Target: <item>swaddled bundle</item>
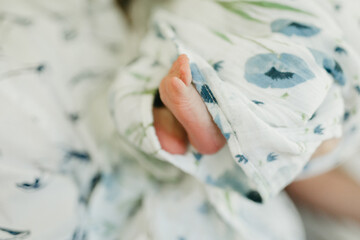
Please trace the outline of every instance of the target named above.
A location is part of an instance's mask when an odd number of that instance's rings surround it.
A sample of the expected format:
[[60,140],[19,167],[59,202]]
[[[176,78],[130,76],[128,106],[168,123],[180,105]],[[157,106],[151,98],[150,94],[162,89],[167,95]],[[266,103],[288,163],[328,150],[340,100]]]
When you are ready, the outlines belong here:
[[[323,6],[316,2],[304,4],[299,1],[292,2],[282,1],[179,1],[165,10],[158,10],[154,16],[150,32],[142,47],[143,57],[128,67],[121,78],[127,80],[120,81],[113,103],[121,105],[121,109],[132,106],[142,109],[142,116],[131,116],[123,119],[114,106],[119,129],[124,134],[137,131],[139,134],[126,134],[132,143],[157,157],[168,161],[184,171],[211,185],[238,192],[257,202],[261,202],[275,195],[298,176],[306,166],[306,174],[312,174],[311,165],[306,165],[317,148],[327,139],[341,138],[344,130],[348,140],[350,135],[355,136],[354,125],[359,117],[356,113],[359,103],[359,86],[357,82],[358,71],[356,67],[360,62],[356,53],[342,38],[342,32]],[[185,54],[189,57],[193,83],[206,105],[215,122],[227,140],[228,146],[214,156],[204,156],[191,149],[184,156],[172,155],[161,149],[151,124],[151,105],[152,95],[160,81],[169,69],[172,63],[180,54]],[[338,158],[328,159],[328,166],[337,164]],[[139,122],[138,128],[134,127],[134,122]],[[357,149],[353,143],[350,149]],[[197,11],[202,8],[201,16]],[[142,98],[135,98],[140,94]]]

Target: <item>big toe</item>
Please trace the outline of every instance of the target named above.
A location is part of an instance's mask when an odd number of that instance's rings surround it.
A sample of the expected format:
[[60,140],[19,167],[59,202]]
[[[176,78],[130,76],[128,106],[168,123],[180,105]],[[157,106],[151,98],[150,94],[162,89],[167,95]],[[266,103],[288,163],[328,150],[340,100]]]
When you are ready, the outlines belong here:
[[[207,154],[215,153],[225,145],[226,141],[221,132],[214,122],[200,96],[196,90],[191,84],[191,73],[187,58],[181,56],[174,64],[168,76],[164,78],[160,86],[160,93],[161,99],[185,129],[191,143],[200,153]],[[190,82],[188,84],[188,79],[180,79],[181,75],[184,78],[190,78]]]

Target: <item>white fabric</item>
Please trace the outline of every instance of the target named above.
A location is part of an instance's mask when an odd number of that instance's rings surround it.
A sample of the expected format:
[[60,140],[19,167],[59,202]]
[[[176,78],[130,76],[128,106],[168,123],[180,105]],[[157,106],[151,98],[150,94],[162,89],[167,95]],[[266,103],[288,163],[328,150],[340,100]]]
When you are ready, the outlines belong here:
[[[358,135],[353,126],[359,122],[356,113],[357,101],[355,76],[357,64],[356,40],[348,39],[349,33],[341,35],[343,29],[357,29],[355,25],[348,25],[347,17],[358,14],[333,13],[329,2],[277,1],[318,15],[318,23],[310,16],[299,12],[252,5],[243,6],[245,13],[242,18],[212,1],[179,1],[166,6],[155,17],[150,27],[155,27],[144,42],[140,58],[125,66],[136,52],[140,34],[129,32],[124,20],[111,0],[65,0],[61,1],[37,0],[2,0],[0,6],[0,239],[46,240],[51,239],[104,239],[141,240],[242,239],[287,240],[306,239],[298,212],[286,194],[278,191],[297,176],[313,149],[323,140],[340,135],[342,126],[344,140],[353,143]],[[218,153],[211,156],[202,156],[192,148],[183,156],[170,154],[161,149],[153,127],[152,107],[154,95],[159,83],[179,53],[187,52],[203,75],[210,74],[206,81],[219,104],[218,109],[208,103],[208,107],[216,120],[216,111],[235,111],[227,93],[233,91],[228,85],[234,86],[236,101],[245,107],[241,110],[251,113],[245,120],[257,119],[265,129],[279,128],[279,122],[284,121],[286,126],[299,126],[304,129],[312,120],[314,125],[309,128],[310,133],[330,116],[329,127],[323,130],[324,134],[298,140],[305,142],[315,140],[300,158],[298,147],[290,148],[289,154],[299,157],[299,162],[282,160],[258,166],[259,162],[249,157],[258,150],[244,143],[241,125],[238,118],[230,119],[229,114],[220,116],[221,124],[234,123],[234,128],[222,128],[225,135],[228,129],[239,135]],[[231,59],[245,65],[246,59],[266,52],[268,46],[277,50],[286,51],[302,57],[315,77],[290,89],[286,95],[281,89],[263,89],[244,81],[244,68],[225,64],[222,70],[237,70],[228,72],[216,72],[208,67],[223,60]],[[298,36],[289,36],[271,31],[270,22],[278,18],[294,17],[294,21],[303,21],[322,29],[326,36],[313,43]],[[349,85],[342,87],[334,84],[332,78],[315,63],[317,59],[308,47],[324,51],[340,63]],[[243,147],[249,151],[248,159],[260,173],[258,181],[248,168],[234,158]],[[282,116],[281,108],[288,113],[280,119],[251,100],[266,100]],[[260,143],[280,152],[289,146],[272,146],[276,143],[257,134]],[[348,54],[330,53],[335,40]],[[231,80],[237,75],[247,86],[247,91]],[[312,95],[314,100],[300,99],[304,105],[296,104],[297,93],[301,97]],[[347,148],[346,154],[355,153],[354,144],[344,144]],[[338,120],[343,111],[348,112],[346,124]],[[305,111],[291,115],[294,106]],[[175,32],[164,23],[169,21],[175,25]],[[136,7],[150,6],[149,1],[145,0]],[[289,137],[290,133],[280,131],[280,136]],[[286,32],[281,24],[274,30]],[[256,201],[263,200],[263,204],[254,203],[243,196]],[[270,152],[260,151],[261,159]],[[330,72],[334,70],[334,62],[330,61]],[[300,137],[296,132],[289,142]],[[347,13],[353,9],[344,4]],[[309,120],[315,110],[318,116]],[[224,47],[232,54],[224,55]],[[309,87],[314,84],[315,96]],[[281,171],[282,166],[293,169]],[[225,84],[220,84],[219,79],[224,79]],[[237,44],[228,46],[229,41]]]

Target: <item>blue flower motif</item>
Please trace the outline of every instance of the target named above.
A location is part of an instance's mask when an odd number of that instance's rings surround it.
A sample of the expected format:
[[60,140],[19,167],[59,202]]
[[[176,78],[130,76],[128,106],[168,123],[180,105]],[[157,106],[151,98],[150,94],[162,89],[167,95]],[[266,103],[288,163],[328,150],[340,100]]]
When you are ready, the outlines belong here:
[[195,85],[197,90],[200,94],[204,101],[204,102],[209,103],[213,103],[217,104],[217,101],[210,88],[206,83],[206,80],[204,76],[201,72],[197,65],[195,63],[191,63],[190,66],[193,82]]
[[195,63],[191,63],[190,66],[192,77],[193,80],[195,84],[198,83],[204,83],[206,82],[205,78],[201,72],[198,67]]
[[354,133],[357,129],[356,125],[355,127],[354,125],[350,130],[351,133]]
[[324,128],[320,125],[319,125],[317,126],[316,126],[314,130],[314,134],[323,135]]
[[336,46],[334,50],[336,53],[343,54],[347,54],[347,51],[343,48],[339,46]]
[[313,120],[317,115],[316,111],[310,118],[309,121]]
[[17,230],[8,229],[6,228],[0,227],[0,231],[1,233],[2,239],[26,239],[24,238],[30,235],[30,231],[28,230],[21,231]]
[[291,54],[283,53],[279,55],[271,53],[267,54],[259,54],[251,58],[246,62],[245,69],[245,77],[247,81],[256,85],[262,88],[290,88],[314,78],[315,76],[308,67],[305,61],[300,58],[296,56]]
[[305,24],[297,22],[287,19],[277,19],[271,23],[271,26],[272,32],[278,32],[288,36],[297,35],[295,36],[309,37],[313,36],[317,34],[321,31],[321,29],[313,25],[309,24]]
[[242,161],[245,165],[248,161],[248,159],[243,155],[239,154],[234,157],[237,158],[238,158],[238,162],[241,163]]
[[344,86],[346,82],[346,79],[343,73],[343,71],[341,67],[338,62],[324,53],[313,49],[309,49],[314,57],[316,62],[328,72],[333,78],[335,82],[341,86]]
[[253,191],[249,191],[246,195],[246,196],[248,199],[253,201],[257,203],[262,203],[263,200],[262,199],[261,194],[260,196],[259,192],[252,190]]
[[205,84],[201,87],[201,91],[200,94],[204,101],[208,103],[216,103],[217,105],[217,101],[212,92],[207,84]]
[[212,208],[211,209],[211,205],[208,201],[204,201],[197,209],[199,213],[200,212],[202,214],[206,215],[210,213]]
[[18,187],[26,190],[33,189],[38,189],[43,185],[40,182],[40,178],[35,178],[34,182],[33,183],[23,182],[25,183],[20,183],[16,184],[17,186]]
[[87,238],[87,232],[82,229],[82,227],[77,227],[74,231],[72,235],[72,239],[71,237],[72,240],[85,239]]
[[264,103],[265,102],[254,100],[251,101],[257,105],[263,105]]
[[154,29],[156,36],[160,39],[164,40],[166,39],[164,35],[163,35],[159,26],[156,22],[154,25]]
[[270,152],[272,153],[269,153],[267,157],[267,161],[269,162],[277,160],[278,156],[278,154],[277,156],[274,152]]
[[308,170],[311,164],[309,161],[306,165],[305,163],[305,166],[303,168],[304,171]]
[[337,61],[334,61],[335,65],[333,63],[325,61],[324,63],[324,67],[327,72],[332,75],[336,83],[342,86],[344,86],[346,82],[345,79],[342,68],[341,67]]
[[159,60],[156,59],[156,61],[155,59],[151,66],[154,67],[161,65],[160,64]]
[[202,154],[198,153],[193,153],[193,155],[197,161],[200,161],[203,156]]
[[71,122],[75,122],[79,120],[80,117],[78,113],[70,113],[68,116]]
[[89,153],[85,151],[84,151],[71,150],[67,152],[66,156],[65,156],[67,160],[74,158],[79,160],[82,161],[87,162],[91,160],[91,157]]
[[92,178],[88,186],[88,191],[86,193],[82,193],[79,198],[79,202],[83,204],[88,205],[90,199],[92,195],[93,191],[95,188],[99,183],[103,177],[103,175],[102,174],[98,172]]
[[350,117],[350,115],[351,115],[349,111],[346,111],[344,114],[343,121],[347,121]]
[[360,95],[360,85],[356,85],[355,88],[355,89]]
[[231,169],[227,170],[222,174],[216,178],[212,178],[210,175],[206,176],[205,180],[207,184],[221,188],[226,189],[230,189],[235,191],[241,194],[246,194],[248,190],[247,191],[247,187],[244,184],[244,173],[242,169],[237,165]]
[[174,34],[178,33],[177,32],[176,28],[172,25],[168,23],[169,28],[173,31]]
[[215,178],[209,175],[206,176],[205,182],[210,185],[218,187],[224,189],[228,189],[233,190],[245,196],[249,199],[258,203],[262,202],[262,198],[258,192],[253,190],[249,190],[248,185],[247,187],[245,183],[244,185],[245,176],[244,172],[240,166],[236,164],[231,169],[227,170],[222,174],[219,176]]
[[218,72],[219,71],[223,68],[222,64],[225,62],[222,60],[220,61],[219,61],[213,64],[213,66],[214,70]]
[[36,69],[37,72],[43,72],[46,68],[44,64],[41,64],[37,66]]

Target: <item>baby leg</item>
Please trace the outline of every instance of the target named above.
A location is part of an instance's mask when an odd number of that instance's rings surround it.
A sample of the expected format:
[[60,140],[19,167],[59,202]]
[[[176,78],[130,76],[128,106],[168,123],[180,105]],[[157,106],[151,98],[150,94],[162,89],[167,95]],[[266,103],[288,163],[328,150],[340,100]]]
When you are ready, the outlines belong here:
[[[335,169],[333,170],[318,176],[295,182],[289,185],[286,189],[291,198],[297,203],[313,208],[338,217],[352,218],[360,223],[360,185],[353,179],[340,169]],[[313,156],[321,156],[331,151],[336,146],[337,140],[329,140],[321,145],[317,151]]]

